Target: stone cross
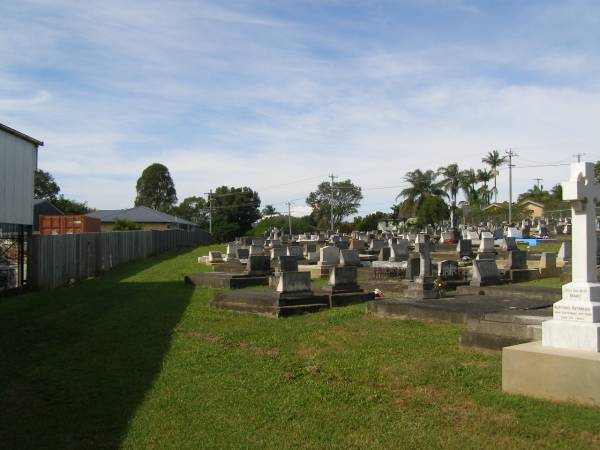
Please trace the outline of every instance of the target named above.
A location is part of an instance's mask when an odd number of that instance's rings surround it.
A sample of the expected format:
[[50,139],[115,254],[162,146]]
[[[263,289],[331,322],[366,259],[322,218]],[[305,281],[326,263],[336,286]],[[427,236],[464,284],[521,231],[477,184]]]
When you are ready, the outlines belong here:
[[594,163],[571,163],[570,181],[562,183],[563,191],[563,199],[571,202],[573,231],[572,244],[572,282],[562,286],[562,299],[553,305],[553,319],[542,323],[542,344],[546,346],[583,351],[600,352],[600,284],[597,279],[596,262],[597,241],[595,228],[596,206],[600,197],[600,186],[595,180]]
[[563,200],[571,201],[573,233],[572,242],[573,255],[572,270],[572,283],[597,283],[596,261],[597,245],[595,221],[596,217],[596,206],[600,198],[600,186],[595,180],[594,163],[572,163],[570,180],[562,183],[563,193]]
[[425,234],[426,235],[419,235],[416,242],[415,246],[415,250],[419,253],[420,257],[420,277],[426,277],[431,276],[431,245],[429,236]]

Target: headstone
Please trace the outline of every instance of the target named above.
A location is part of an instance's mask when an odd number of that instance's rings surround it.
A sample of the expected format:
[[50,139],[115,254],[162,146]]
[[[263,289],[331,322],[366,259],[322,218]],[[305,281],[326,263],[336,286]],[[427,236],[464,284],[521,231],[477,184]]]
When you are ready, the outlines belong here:
[[467,257],[471,258],[473,255],[472,245],[472,241],[469,239],[461,239],[458,243],[457,248],[457,252],[460,259]]
[[247,270],[247,274],[250,276],[268,276],[271,272],[270,257],[266,256],[255,255],[251,255],[248,257]]
[[482,237],[480,243],[477,254],[477,259],[495,259],[494,242],[493,237],[485,236],[487,237]]
[[270,258],[273,260],[280,257],[285,255],[285,251],[283,247],[275,247],[270,250]]
[[458,262],[453,260],[444,260],[438,263],[438,268],[437,273],[439,277],[443,280],[453,280],[458,278]]
[[237,250],[237,255],[238,259],[243,260],[245,260],[249,258],[249,249],[239,248]]
[[410,255],[407,261],[407,265],[405,277],[408,280],[412,280],[420,275],[420,257],[415,255]]
[[478,287],[492,285],[501,284],[502,280],[495,261],[496,260],[482,259],[473,261],[473,272],[470,284]]
[[390,256],[389,261],[394,262],[400,262],[408,260],[409,250],[409,241],[405,239],[398,239],[396,244],[393,244],[390,249]]
[[291,271],[289,272],[282,272],[278,278],[278,284],[276,290],[279,294],[304,295],[312,295],[310,272],[303,272]]
[[553,319],[542,323],[542,345],[574,350],[600,352],[600,286],[598,282],[596,265],[597,251],[597,243],[595,222],[597,202],[600,197],[600,186],[595,180],[594,163],[571,163],[571,176],[569,182],[562,182],[563,200],[571,201],[573,231],[572,238],[573,255],[572,264],[572,282],[562,286],[562,299],[553,305]]
[[297,258],[298,259],[304,259],[304,253],[302,247],[298,246],[289,246],[287,250],[287,256],[292,256]]
[[238,258],[237,251],[239,247],[237,243],[233,242],[229,242],[227,246],[226,251],[226,259],[229,260],[233,260]]
[[221,263],[223,262],[223,258],[221,252],[215,251],[209,251],[208,258],[208,262],[212,264],[217,263]]
[[250,246],[249,251],[249,255],[252,256],[259,256],[264,255],[264,248],[263,246],[255,245],[254,244]]
[[556,253],[547,252],[543,252],[540,259],[539,268],[541,278],[551,277],[555,277],[560,276],[560,271],[557,267],[556,263],[557,255]]
[[377,239],[373,239],[370,244],[369,246],[369,250],[375,252],[379,252],[385,245],[386,244],[385,241]]
[[521,238],[523,237],[521,232],[515,227],[508,227],[507,236],[509,238]]
[[518,250],[513,250],[509,251],[507,256],[507,261],[505,269],[508,270],[518,270],[527,269],[527,251]]
[[340,255],[340,266],[345,267],[360,267],[361,265],[359,254],[356,250],[351,250],[341,250]]
[[570,241],[564,241],[561,246],[558,253],[558,260],[564,262],[566,262],[571,261],[572,257],[572,242]]
[[280,256],[278,260],[279,262],[276,273],[287,272],[298,272],[298,259],[293,256]]
[[360,239],[353,239],[350,244],[350,247],[349,247],[351,250],[364,251],[366,247],[366,242]]
[[380,249],[380,250],[378,258],[379,261],[388,261],[390,258],[391,251],[390,247],[384,247]]
[[357,283],[357,267],[336,267],[331,270],[329,281],[329,285],[332,287],[334,291],[354,291],[360,288]]
[[507,237],[503,239],[501,246],[502,249],[506,251],[517,250],[518,248],[517,244],[516,243],[516,239],[513,237]]
[[340,251],[337,247],[333,246],[325,246],[320,249],[320,254],[319,265],[328,267],[335,266],[339,264]]

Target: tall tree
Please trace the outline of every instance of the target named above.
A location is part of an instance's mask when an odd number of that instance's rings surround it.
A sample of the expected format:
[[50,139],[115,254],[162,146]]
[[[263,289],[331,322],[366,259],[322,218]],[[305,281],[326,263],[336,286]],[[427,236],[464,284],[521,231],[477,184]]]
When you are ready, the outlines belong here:
[[333,211],[333,224],[334,228],[338,226],[344,218],[357,212],[360,202],[363,198],[361,188],[353,184],[350,179],[333,183],[333,190],[330,182],[323,182],[318,185],[317,190],[310,193],[305,202],[313,209],[312,214],[320,228],[329,228],[331,220],[331,216]]
[[[544,190],[543,186],[534,185],[531,189],[519,195],[517,201],[520,202],[527,199],[537,201],[542,201],[551,199],[552,197],[551,193],[546,190]],[[562,188],[561,190],[561,198],[562,196]]]
[[460,186],[467,200],[472,206],[479,203],[479,199],[476,187],[478,180],[477,173],[472,169],[468,169],[460,172]]
[[209,208],[212,214],[213,230],[213,236],[217,241],[222,242],[232,240],[236,237],[244,235],[252,229],[252,225],[261,218],[259,207],[261,202],[258,193],[247,187],[238,188],[234,187],[221,186],[217,188],[210,198]]
[[56,200],[60,191],[60,187],[58,185],[55,181],[54,177],[48,172],[39,169],[35,171],[34,178],[34,199],[41,199]]
[[173,209],[173,213],[177,216],[192,222],[198,225],[203,229],[208,228],[208,205],[206,200],[202,197],[196,196],[192,196],[184,199],[178,206]]
[[261,213],[263,216],[267,216],[278,215],[279,214],[273,205],[265,205],[265,206],[261,212]]
[[137,196],[135,202],[135,206],[146,206],[163,212],[170,213],[177,201],[177,197],[174,183],[167,167],[159,163],[155,163],[145,168],[137,182],[136,186]]
[[373,213],[369,214],[364,217],[359,216],[354,218],[353,223],[353,229],[360,231],[371,231],[376,230],[379,222],[390,218],[388,214],[378,211]]
[[429,196],[440,196],[444,195],[444,191],[438,182],[436,183],[437,173],[431,170],[423,172],[418,169],[411,172],[407,172],[404,179],[410,186],[402,190],[396,198],[404,198],[401,209],[410,214],[415,215],[425,200]]
[[74,200],[66,198],[61,194],[59,197],[52,201],[53,204],[66,215],[83,215],[88,213],[93,210],[87,206],[87,202],[81,202]]
[[440,167],[438,170],[438,174],[442,177],[439,184],[446,192],[451,202],[450,212],[450,216],[452,227],[456,227],[457,225],[455,215],[457,197],[460,186],[460,171],[458,165],[454,163],[444,167]]
[[493,190],[488,188],[488,184],[491,180],[493,176],[493,171],[488,171],[484,169],[477,169],[477,181],[483,184],[477,191],[482,204],[487,206],[490,202]]
[[497,185],[497,180],[498,170],[507,160],[507,156],[501,156],[498,150],[491,150],[483,159],[482,157],[482,162],[490,166],[494,180],[494,184],[493,191],[496,204],[497,202],[497,192],[498,194]]

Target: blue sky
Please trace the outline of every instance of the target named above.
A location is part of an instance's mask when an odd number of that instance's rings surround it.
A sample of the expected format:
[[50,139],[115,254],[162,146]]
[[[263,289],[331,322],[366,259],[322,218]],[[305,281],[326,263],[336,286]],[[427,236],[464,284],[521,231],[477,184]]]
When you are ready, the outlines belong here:
[[[600,159],[598,120],[600,116],[600,3],[593,1],[465,1],[457,0],[339,1],[116,1],[10,0],[0,3],[0,121],[45,141],[39,165],[54,174],[66,196],[86,201],[96,208],[127,208],[133,203],[136,179],[146,165],[156,161],[169,166],[180,198],[200,194],[222,184],[257,188],[263,201],[283,210],[285,201],[294,200],[296,215],[306,211],[303,199],[329,172],[351,180],[365,188],[361,213],[388,209],[400,188],[374,189],[402,185],[402,176],[411,169],[433,169],[455,162],[464,167],[481,167],[480,159],[488,150],[514,148],[519,155],[514,175],[516,193],[528,189],[539,176],[547,187],[568,178],[568,167],[526,167],[571,161],[573,153],[584,152],[589,160]],[[500,199],[507,198],[508,178],[505,170],[499,176]]]

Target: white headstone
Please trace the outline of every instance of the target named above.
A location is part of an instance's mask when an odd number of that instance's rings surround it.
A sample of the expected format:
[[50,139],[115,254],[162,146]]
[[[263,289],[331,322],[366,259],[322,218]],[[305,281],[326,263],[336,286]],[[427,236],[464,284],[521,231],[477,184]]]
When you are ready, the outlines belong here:
[[595,226],[596,208],[600,195],[600,186],[595,180],[594,163],[572,163],[570,181],[562,183],[563,199],[571,202],[573,232],[572,237],[572,282],[562,286],[562,299],[553,305],[553,319],[543,323],[542,344],[546,346],[585,351],[600,352],[600,282],[598,284],[596,264],[597,242]]

